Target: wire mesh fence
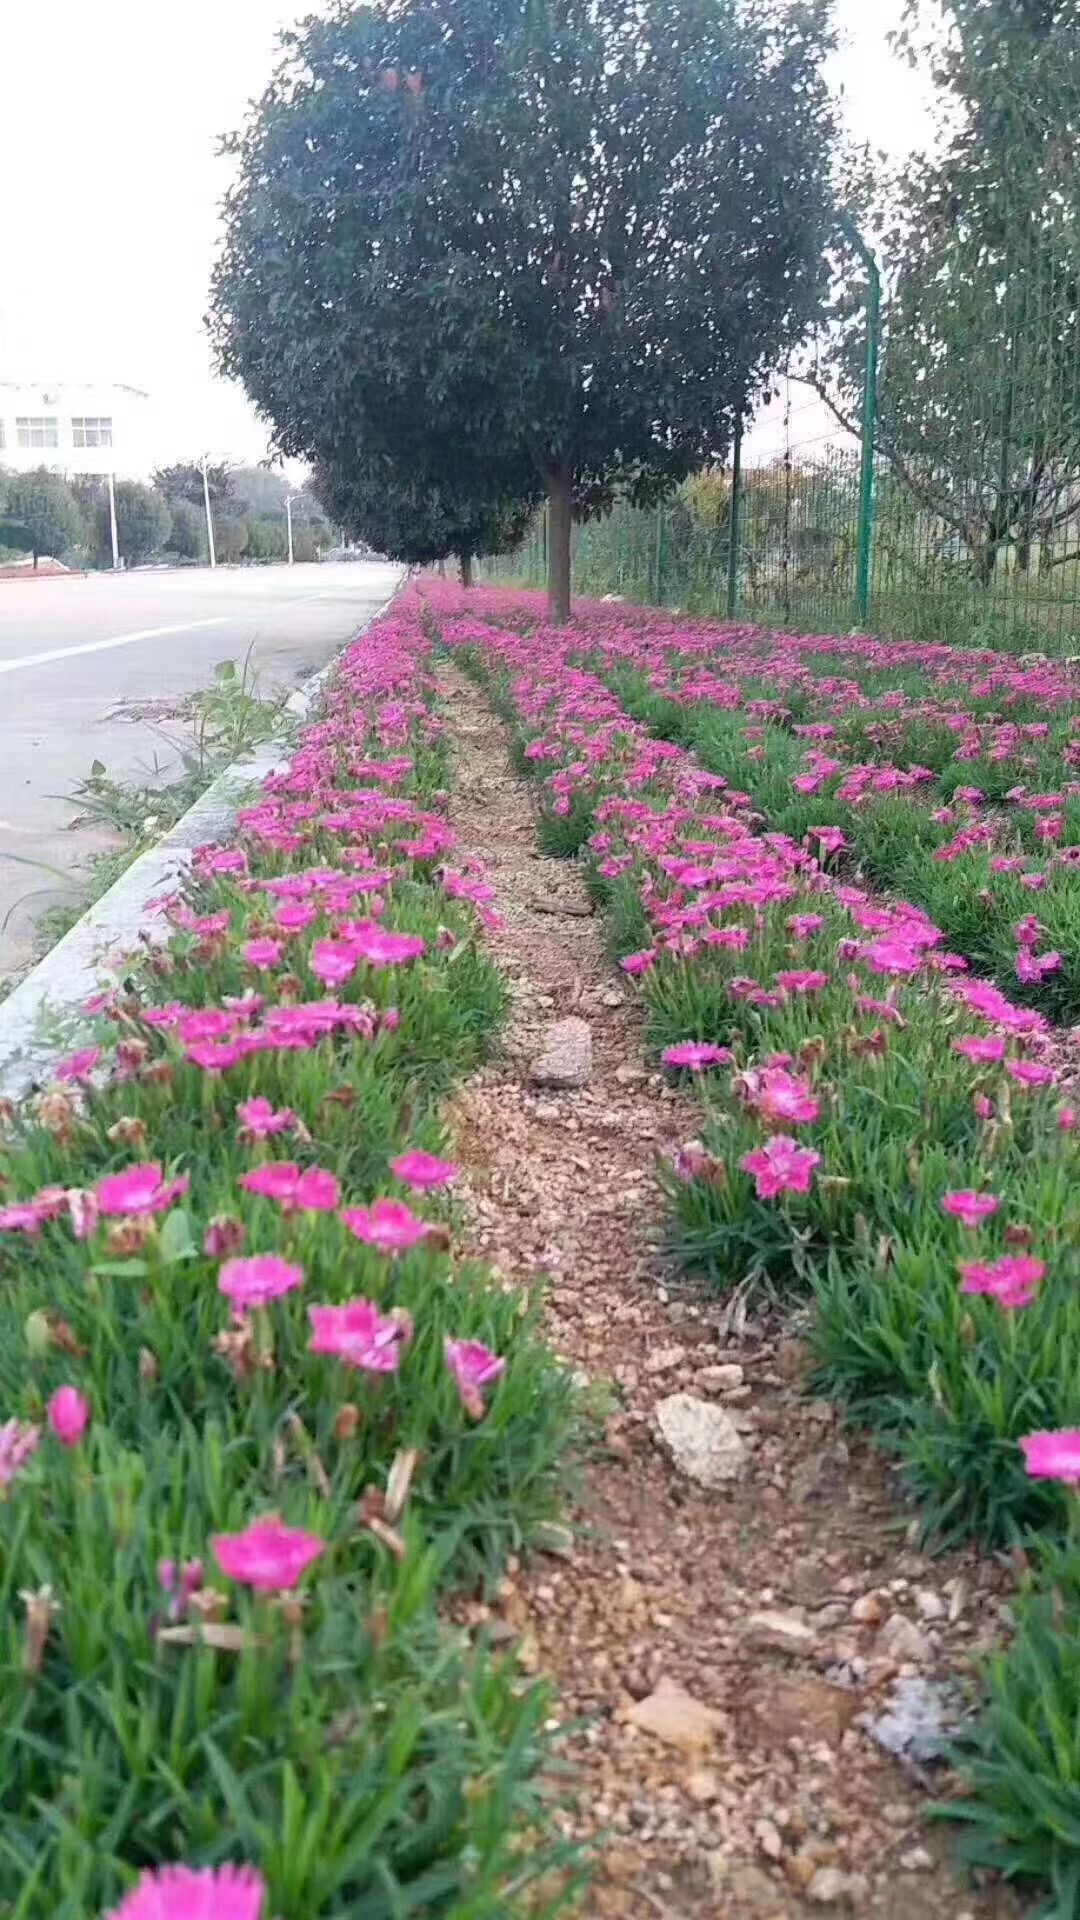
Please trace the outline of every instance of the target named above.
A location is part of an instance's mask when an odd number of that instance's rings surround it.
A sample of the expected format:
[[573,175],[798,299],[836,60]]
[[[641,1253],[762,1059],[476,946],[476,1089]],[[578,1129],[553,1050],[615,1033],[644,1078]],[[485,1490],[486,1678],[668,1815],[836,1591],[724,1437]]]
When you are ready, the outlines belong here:
[[[1080,652],[1080,246],[1074,233],[1045,219],[978,252],[970,273],[899,288],[887,303],[883,347],[874,393],[873,490],[863,489],[864,427],[858,393],[828,392],[828,382],[781,377],[779,398],[765,420],[747,424],[740,472],[716,467],[695,475],[666,506],[646,513],[619,506],[608,518],[576,529],[576,589],[585,594],[613,593],[697,612],[771,621],[803,629],[871,631],[1029,651]],[[544,578],[545,536],[540,523],[520,551],[498,565],[500,577]],[[860,586],[860,541],[869,544],[869,571]]]

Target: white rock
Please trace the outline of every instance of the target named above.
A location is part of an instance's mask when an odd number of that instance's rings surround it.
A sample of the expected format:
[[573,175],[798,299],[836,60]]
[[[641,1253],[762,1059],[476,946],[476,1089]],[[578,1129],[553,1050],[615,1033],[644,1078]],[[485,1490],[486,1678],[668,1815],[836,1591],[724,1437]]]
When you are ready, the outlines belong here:
[[932,1649],[928,1640],[916,1624],[897,1611],[891,1615],[879,1632],[875,1644],[876,1652],[900,1662],[923,1663],[931,1657]]
[[582,1087],[589,1081],[592,1071],[592,1045],[591,1030],[587,1022],[579,1016],[572,1015],[552,1023],[546,1030],[541,1051],[531,1063],[530,1077],[534,1085],[570,1088]]
[[859,1899],[867,1888],[863,1876],[848,1874],[835,1867],[821,1867],[815,1872],[806,1889],[807,1897],[813,1904],[830,1905]]
[[942,1597],[932,1590],[923,1589],[915,1592],[915,1602],[917,1610],[921,1618],[928,1621],[943,1619],[947,1611],[946,1603]]
[[657,1403],[655,1413],[659,1431],[677,1469],[699,1485],[708,1489],[717,1488],[738,1477],[745,1467],[748,1458],[746,1445],[730,1417],[724,1410],[688,1393],[676,1393]]
[[696,1376],[696,1384],[704,1391],[711,1393],[728,1391],[740,1388],[744,1385],[744,1368],[736,1363],[723,1363],[707,1366],[700,1370]]
[[762,1651],[776,1651],[797,1656],[810,1653],[816,1645],[817,1637],[814,1629],[806,1624],[800,1614],[779,1609],[769,1609],[754,1613],[746,1620],[742,1635],[750,1645]]
[[657,1349],[647,1355],[643,1365],[647,1374],[657,1374],[672,1370],[682,1364],[686,1356],[686,1349],[682,1346],[676,1345],[671,1347]]

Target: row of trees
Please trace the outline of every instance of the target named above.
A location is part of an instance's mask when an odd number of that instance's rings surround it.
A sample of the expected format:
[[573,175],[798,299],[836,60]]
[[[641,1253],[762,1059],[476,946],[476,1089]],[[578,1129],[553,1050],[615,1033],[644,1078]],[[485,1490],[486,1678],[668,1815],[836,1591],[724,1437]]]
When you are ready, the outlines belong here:
[[835,127],[822,67],[832,45],[828,0],[378,0],[307,22],[285,40],[283,61],[245,130],[230,143],[239,165],[212,297],[211,324],[222,369],[243,382],[285,454],[310,461],[335,518],[382,550],[416,560],[502,548],[517,538],[540,497],[548,497],[551,613],[568,613],[571,518],[604,514],[618,497],[643,505],[661,499],[707,459],[721,459],[780,358],[819,316],[826,287],[825,247],[834,222],[831,183]]
[[[24,474],[0,472],[0,549],[32,554],[35,567],[43,554],[98,568],[112,565],[112,529],[107,482],[102,477],[67,478],[44,467]],[[157,470],[150,485],[124,479],[114,483],[118,549],[125,566],[139,565],[153,558],[199,563],[208,557],[202,465],[188,461]],[[217,556],[222,562],[284,560],[287,554],[286,507],[287,483],[280,474],[260,468],[217,465],[207,470]],[[311,490],[292,492],[294,558],[309,561],[330,538],[329,522]]]

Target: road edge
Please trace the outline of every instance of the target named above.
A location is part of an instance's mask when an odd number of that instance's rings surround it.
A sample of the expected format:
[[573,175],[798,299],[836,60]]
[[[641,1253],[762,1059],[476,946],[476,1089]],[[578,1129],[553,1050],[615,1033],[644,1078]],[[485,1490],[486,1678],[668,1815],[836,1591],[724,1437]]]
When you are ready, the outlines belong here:
[[[173,890],[190,865],[194,848],[228,835],[244,797],[284,763],[280,742],[268,742],[249,758],[229,765],[162,839],[139,856],[34,967],[0,1005],[0,1097],[17,1101],[46,1079],[58,1060],[75,1045],[89,1020],[84,1003],[106,984],[119,978],[137,943],[162,944],[171,930],[162,916],[147,918],[147,902]],[[304,720],[348,649],[387,611],[408,575],[403,571],[392,591],[358,627],[331,659],[289,696],[285,711],[298,720]]]

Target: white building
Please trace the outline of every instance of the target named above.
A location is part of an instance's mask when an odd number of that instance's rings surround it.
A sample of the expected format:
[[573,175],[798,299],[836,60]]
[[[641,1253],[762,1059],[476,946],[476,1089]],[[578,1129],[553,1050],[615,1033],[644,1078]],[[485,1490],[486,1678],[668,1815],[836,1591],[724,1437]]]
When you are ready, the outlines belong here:
[[22,472],[43,466],[71,475],[115,474],[127,478],[147,478],[154,463],[150,447],[148,394],[129,385],[54,381],[28,382],[0,379],[0,467]]

